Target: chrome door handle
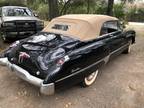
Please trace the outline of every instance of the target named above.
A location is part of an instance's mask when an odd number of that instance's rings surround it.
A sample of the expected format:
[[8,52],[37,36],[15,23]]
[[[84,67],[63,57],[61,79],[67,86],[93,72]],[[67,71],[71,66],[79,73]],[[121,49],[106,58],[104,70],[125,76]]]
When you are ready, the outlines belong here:
[[108,36],[113,37],[113,35],[111,34]]

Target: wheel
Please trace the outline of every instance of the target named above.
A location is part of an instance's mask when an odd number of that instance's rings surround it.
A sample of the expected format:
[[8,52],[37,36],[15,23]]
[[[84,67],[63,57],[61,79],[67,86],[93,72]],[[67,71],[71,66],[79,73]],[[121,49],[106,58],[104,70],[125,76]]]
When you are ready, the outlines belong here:
[[130,40],[129,45],[127,49],[122,52],[125,54],[127,54],[131,52],[131,48],[132,40],[131,42]]
[[96,71],[85,77],[81,84],[83,87],[87,87],[93,84],[95,81],[97,77],[99,71],[97,69]]

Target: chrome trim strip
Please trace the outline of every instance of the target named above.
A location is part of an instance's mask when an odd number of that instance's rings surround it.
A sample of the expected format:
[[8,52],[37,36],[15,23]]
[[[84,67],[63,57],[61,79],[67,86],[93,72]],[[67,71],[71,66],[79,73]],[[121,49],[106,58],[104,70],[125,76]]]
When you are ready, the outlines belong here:
[[77,73],[73,73],[68,76],[62,78],[56,81],[57,82],[61,81],[75,75],[85,70],[90,68],[104,60],[105,59],[102,59],[93,64],[86,67],[87,68],[80,69],[82,70],[75,72]]

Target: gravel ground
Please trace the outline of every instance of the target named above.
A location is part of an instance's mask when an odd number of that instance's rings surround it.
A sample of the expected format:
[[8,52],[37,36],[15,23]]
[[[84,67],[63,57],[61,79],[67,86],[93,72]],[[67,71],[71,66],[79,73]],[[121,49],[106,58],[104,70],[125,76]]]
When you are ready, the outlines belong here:
[[[17,77],[14,73],[10,72],[7,68],[0,66],[0,108],[143,108],[144,104],[144,33],[142,37],[142,35],[139,34],[136,39],[136,44],[132,46],[132,50],[130,54],[126,55],[122,54],[111,61],[99,71],[102,71],[97,80],[93,85],[93,86],[86,88],[80,88],[82,87],[76,85],[69,89],[64,91],[61,91],[52,96],[45,96],[40,94],[38,88],[24,81]],[[141,30],[141,34],[144,32],[144,24],[139,33]],[[8,45],[2,45],[2,46],[6,47]],[[136,29],[138,29],[137,27],[136,25]]]

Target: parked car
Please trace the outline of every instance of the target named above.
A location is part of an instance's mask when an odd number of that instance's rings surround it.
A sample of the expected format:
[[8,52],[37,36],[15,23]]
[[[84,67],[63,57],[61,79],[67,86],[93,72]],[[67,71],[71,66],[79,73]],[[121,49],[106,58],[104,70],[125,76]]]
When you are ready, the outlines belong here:
[[2,36],[2,38],[4,41],[9,40],[12,38],[23,38],[28,37],[40,31],[44,28],[44,22],[37,18],[36,15],[37,14],[34,14],[31,10],[26,7],[14,6],[2,6],[4,7],[0,7],[0,32]]
[[93,84],[96,79],[99,72],[99,68],[103,65],[107,63],[113,57],[122,53],[129,53],[131,44],[135,43],[135,31],[132,30],[126,31],[123,30],[122,26],[117,18],[104,15],[65,15],[57,18],[53,19],[43,31],[36,34],[28,38],[18,41],[14,43],[5,51],[1,55],[0,61],[1,65],[5,65],[15,72],[17,76],[35,85],[40,87],[41,93],[49,95],[54,93],[56,89],[57,90],[80,83],[84,86],[89,86]]

